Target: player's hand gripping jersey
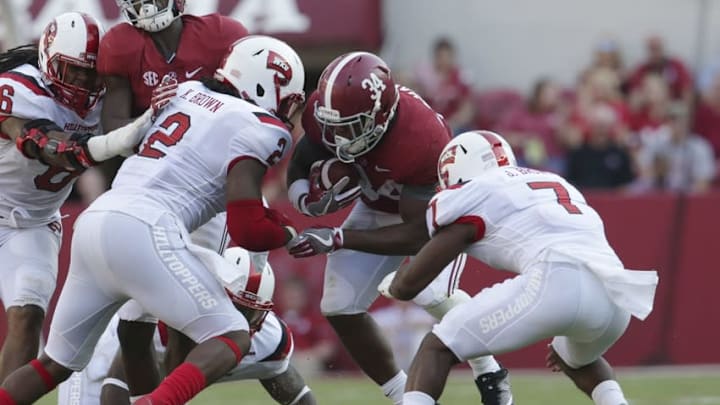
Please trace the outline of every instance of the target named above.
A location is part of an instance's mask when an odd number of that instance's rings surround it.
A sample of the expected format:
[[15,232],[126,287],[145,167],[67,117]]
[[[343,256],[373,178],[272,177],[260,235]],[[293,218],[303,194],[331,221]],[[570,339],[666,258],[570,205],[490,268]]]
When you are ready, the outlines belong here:
[[261,108],[235,97],[211,91],[200,82],[192,81],[179,85],[178,94],[158,118],[148,132],[137,154],[125,161],[110,190],[93,203],[87,210],[119,210],[151,223],[168,211],[180,217],[187,230],[191,232],[225,209],[225,197],[226,175],[235,163],[243,159],[254,159],[269,167],[278,162],[291,148],[292,138],[282,121]]

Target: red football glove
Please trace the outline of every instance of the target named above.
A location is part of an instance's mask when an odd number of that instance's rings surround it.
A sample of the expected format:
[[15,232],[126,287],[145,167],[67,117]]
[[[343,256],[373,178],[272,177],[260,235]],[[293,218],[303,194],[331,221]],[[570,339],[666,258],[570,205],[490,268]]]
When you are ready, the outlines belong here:
[[169,75],[165,75],[161,83],[153,89],[151,99],[151,107],[153,110],[153,116],[156,117],[160,112],[171,100],[177,93],[178,83],[177,79],[173,78]]

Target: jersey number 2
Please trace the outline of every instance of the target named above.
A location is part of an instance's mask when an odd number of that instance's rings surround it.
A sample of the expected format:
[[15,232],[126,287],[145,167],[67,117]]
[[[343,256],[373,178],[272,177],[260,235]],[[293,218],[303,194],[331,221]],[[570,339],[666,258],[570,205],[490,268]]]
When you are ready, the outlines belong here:
[[157,159],[164,157],[167,154],[161,150],[156,148],[156,141],[167,147],[177,144],[182,138],[190,127],[190,117],[186,114],[179,112],[167,117],[160,125],[161,128],[170,132],[168,133],[158,130],[150,135],[138,155],[145,157]]
[[577,206],[573,204],[570,198],[569,193],[565,187],[561,183],[557,182],[529,182],[528,185],[532,190],[552,189],[555,193],[557,197],[557,201],[568,213],[573,214],[582,214],[581,210]]

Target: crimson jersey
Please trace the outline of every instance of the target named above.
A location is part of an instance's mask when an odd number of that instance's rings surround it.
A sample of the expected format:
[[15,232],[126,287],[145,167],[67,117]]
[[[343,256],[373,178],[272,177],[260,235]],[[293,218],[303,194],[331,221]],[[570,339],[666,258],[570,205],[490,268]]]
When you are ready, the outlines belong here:
[[[399,102],[394,120],[380,142],[368,153],[359,157],[355,161],[363,170],[366,179],[372,187],[364,187],[362,199],[370,208],[391,213],[397,213],[400,194],[403,185],[421,186],[433,186],[437,181],[436,165],[440,154],[451,137],[451,132],[443,118],[430,108],[426,102],[410,89],[399,86]],[[309,140],[314,143],[323,145],[320,128],[314,118],[315,106],[320,94],[316,91],[310,95],[303,117],[303,127]]]
[[133,103],[132,116],[139,115],[150,106],[152,90],[157,86],[165,75],[175,76],[179,82],[199,79],[213,74],[220,64],[231,44],[248,34],[246,29],[239,21],[217,14],[199,17],[190,15],[182,15],[183,28],[176,54],[168,62],[157,49],[150,34],[127,23],[118,24],[106,33],[101,42],[97,67],[98,72],[103,75],[117,76],[127,79],[131,85]]

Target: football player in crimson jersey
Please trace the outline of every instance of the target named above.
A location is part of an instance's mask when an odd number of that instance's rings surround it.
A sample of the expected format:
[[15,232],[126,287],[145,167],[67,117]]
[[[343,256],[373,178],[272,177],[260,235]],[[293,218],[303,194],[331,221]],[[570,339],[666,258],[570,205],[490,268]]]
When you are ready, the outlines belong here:
[[[218,213],[226,210],[229,234],[238,245],[252,251],[265,251],[285,246],[296,233],[287,219],[279,213],[262,205],[260,188],[265,171],[283,158],[292,144],[288,123],[303,103],[304,66],[296,52],[284,42],[265,36],[250,36],[234,43],[213,78],[183,83],[178,87],[178,93],[163,110],[146,134],[139,151],[124,162],[110,190],[93,202],[75,222],[69,274],[58,302],[45,351],[38,360],[15,371],[4,381],[0,390],[0,405],[33,402],[87,364],[100,335],[117,309],[130,299],[136,300],[143,309],[197,343],[184,360],[149,394],[138,399],[134,404],[183,404],[236,366],[248,352],[250,343],[248,320],[235,308],[222,285],[208,269],[230,266],[217,252],[191,243],[189,234]],[[144,344],[151,345],[152,334]]]
[[[176,92],[178,83],[211,76],[219,66],[228,49],[234,42],[248,34],[246,28],[238,21],[215,13],[201,17],[183,14],[185,0],[117,0],[118,6],[128,23],[121,23],[110,29],[101,42],[97,69],[104,77],[108,87],[102,119],[104,128],[115,128],[150,107],[158,111]],[[127,328],[131,322],[135,334],[122,333],[123,346],[130,377],[129,384],[135,395],[148,392],[160,381],[155,369],[147,364],[152,348],[146,345],[139,346],[134,337],[141,342],[154,332],[156,320],[149,317],[131,318],[125,310],[120,309],[121,328]],[[222,213],[192,234],[193,240],[205,247],[222,252],[228,241],[225,214]],[[183,338],[170,328],[169,356],[176,352]],[[105,167],[111,172],[113,167]]]
[[100,127],[100,111],[104,89],[95,69],[98,46],[103,30],[98,21],[86,14],[76,12],[59,15],[47,25],[38,44],[19,47],[0,55],[0,296],[7,310],[8,332],[0,356],[0,382],[12,371],[36,357],[44,315],[56,284],[59,249],[62,231],[59,209],[68,196],[78,176],[91,166],[122,153],[129,154],[140,141],[149,121],[149,112],[136,122],[105,135],[97,135]]
[[[383,277],[398,268],[406,257],[414,255],[428,238],[424,230],[425,208],[436,187],[435,164],[442,149],[450,139],[450,132],[443,118],[437,114],[412,90],[395,85],[387,64],[373,53],[353,52],[339,57],[329,64],[320,77],[317,90],[309,97],[302,121],[306,134],[298,143],[288,169],[289,195],[294,206],[303,214],[315,216],[334,211],[352,202],[352,194],[335,186],[323,194],[310,187],[316,180],[308,178],[313,162],[335,155],[343,162],[357,164],[363,175],[362,196],[341,228],[313,228],[306,230],[289,244],[291,254],[300,257],[333,252],[327,258],[321,310],[359,366],[381,387],[385,395],[398,405],[401,401],[407,375],[396,366],[390,347],[367,311],[378,296],[377,287]],[[454,306],[469,299],[468,295],[457,287],[466,256],[460,254],[414,302],[439,319]],[[512,403],[507,372],[490,356],[470,360],[484,403],[506,405]]]
[[122,23],[110,29],[101,42],[98,60],[98,72],[104,76],[108,88],[102,120],[105,128],[115,128],[150,107],[153,89],[157,87],[166,75],[181,82],[212,76],[230,47],[234,42],[248,34],[246,28],[238,21],[215,13],[201,17],[183,14],[185,0],[117,0],[122,13],[130,24]]
[[391,274],[381,283],[380,290],[386,296],[407,300],[419,293],[458,254],[464,252],[494,267],[517,273],[514,278],[484,289],[471,300],[453,308],[426,337],[412,364],[403,401],[403,405],[432,405],[440,396],[451,367],[461,361],[480,355],[499,354],[518,349],[553,336],[546,362],[552,370],[565,372],[577,386],[598,405],[627,405],[626,400],[610,366],[602,356],[623,334],[632,316],[642,320],[651,312],[658,278],[655,271],[627,271],[606,240],[602,219],[587,203],[579,191],[560,176],[516,166],[514,155],[507,142],[498,135],[488,131],[472,131],[456,136],[445,148],[438,161],[438,173],[441,190],[432,200],[427,211],[427,231],[432,237],[412,261],[395,275]]

